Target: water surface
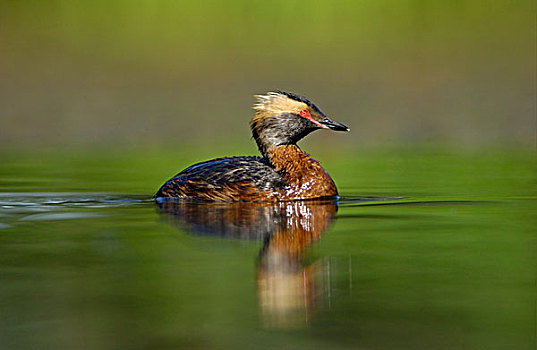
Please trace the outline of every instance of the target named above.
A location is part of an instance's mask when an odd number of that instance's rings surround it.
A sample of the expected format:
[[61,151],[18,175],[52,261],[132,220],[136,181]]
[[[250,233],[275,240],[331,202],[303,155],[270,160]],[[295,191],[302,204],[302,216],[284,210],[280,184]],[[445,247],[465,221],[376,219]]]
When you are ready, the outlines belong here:
[[[0,342],[8,348],[275,348],[351,349],[360,348],[389,349],[533,349],[535,338],[535,168],[529,157],[473,156],[453,157],[448,154],[413,157],[407,156],[359,158],[351,165],[334,162],[328,164],[343,194],[339,201],[316,201],[273,204],[234,204],[183,202],[156,203],[150,200],[152,193],[120,181],[131,163],[118,167],[115,177],[100,171],[107,161],[85,164],[86,176],[68,176],[55,162],[32,167],[52,170],[38,181],[35,172],[21,172],[30,166],[13,160],[0,172],[3,191],[0,196]],[[83,191],[65,192],[58,189],[82,187]],[[141,178],[134,171],[130,181]],[[133,190],[119,193],[111,188]]]

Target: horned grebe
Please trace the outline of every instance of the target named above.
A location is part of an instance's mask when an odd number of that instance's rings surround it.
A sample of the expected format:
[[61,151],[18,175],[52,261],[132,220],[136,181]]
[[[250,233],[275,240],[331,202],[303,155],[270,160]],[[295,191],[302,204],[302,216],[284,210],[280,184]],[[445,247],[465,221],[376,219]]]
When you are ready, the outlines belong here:
[[258,101],[253,108],[257,111],[250,123],[253,136],[263,157],[247,156],[220,158],[192,165],[169,180],[158,190],[155,197],[170,197],[225,201],[286,201],[338,196],[338,192],[334,181],[318,162],[300,149],[295,143],[316,129],[329,129],[337,131],[349,131],[348,127],[327,117],[317,106],[307,99],[293,93],[276,91],[256,96]]

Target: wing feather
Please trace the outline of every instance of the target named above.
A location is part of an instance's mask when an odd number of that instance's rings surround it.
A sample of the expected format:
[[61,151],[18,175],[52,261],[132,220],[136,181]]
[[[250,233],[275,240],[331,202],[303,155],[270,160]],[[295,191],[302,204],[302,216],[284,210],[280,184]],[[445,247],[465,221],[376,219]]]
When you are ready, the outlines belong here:
[[191,197],[229,201],[235,201],[247,198],[251,199],[257,196],[261,199],[271,193],[273,189],[283,187],[283,177],[261,157],[230,157],[228,158],[220,158],[192,165],[169,180],[160,188],[155,197]]

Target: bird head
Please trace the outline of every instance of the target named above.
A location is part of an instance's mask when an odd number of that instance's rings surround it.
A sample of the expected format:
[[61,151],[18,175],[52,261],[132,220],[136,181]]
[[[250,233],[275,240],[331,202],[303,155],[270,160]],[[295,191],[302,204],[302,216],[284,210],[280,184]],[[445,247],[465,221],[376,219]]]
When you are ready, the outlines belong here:
[[309,100],[293,93],[279,91],[275,91],[262,95],[256,95],[257,101],[253,108],[257,111],[250,124],[253,135],[263,155],[269,147],[281,145],[294,144],[307,135],[312,132],[319,129],[327,129],[337,131],[350,131],[348,127],[327,117],[318,107]]

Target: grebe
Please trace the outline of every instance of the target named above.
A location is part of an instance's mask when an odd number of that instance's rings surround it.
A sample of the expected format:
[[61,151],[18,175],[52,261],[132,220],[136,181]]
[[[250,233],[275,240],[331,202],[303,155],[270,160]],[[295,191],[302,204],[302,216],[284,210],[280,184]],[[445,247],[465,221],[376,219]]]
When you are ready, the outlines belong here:
[[263,157],[247,156],[220,158],[203,162],[190,166],[165,183],[156,193],[155,198],[166,197],[187,198],[233,202],[238,201],[289,201],[338,196],[338,192],[335,183],[319,163],[298,147],[296,143],[310,133],[318,129],[329,129],[337,131],[349,131],[349,127],[330,119],[314,104],[304,97],[288,92],[276,91],[261,95],[256,95],[257,103],[252,107],[257,111],[250,123],[253,136]]

